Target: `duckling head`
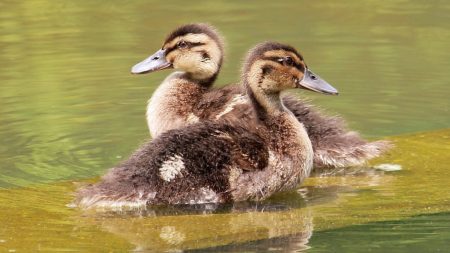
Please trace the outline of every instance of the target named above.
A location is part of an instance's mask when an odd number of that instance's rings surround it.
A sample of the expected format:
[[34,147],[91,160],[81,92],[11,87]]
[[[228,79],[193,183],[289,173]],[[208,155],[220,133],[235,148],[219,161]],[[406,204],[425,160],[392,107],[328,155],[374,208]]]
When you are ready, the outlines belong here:
[[291,46],[275,42],[264,42],[251,49],[245,61],[243,71],[243,76],[244,84],[248,90],[257,91],[267,94],[277,94],[283,90],[295,88],[301,88],[325,94],[337,95],[338,91],[336,89],[310,70],[307,66],[301,54],[299,53]]
[[168,35],[161,49],[143,61],[135,65],[131,71],[134,74],[141,74],[153,72],[159,70],[170,68],[178,69],[187,73],[190,78],[200,81],[213,81],[216,77],[220,69],[223,59],[223,42],[221,37],[214,27],[207,24],[196,23],[181,26]]

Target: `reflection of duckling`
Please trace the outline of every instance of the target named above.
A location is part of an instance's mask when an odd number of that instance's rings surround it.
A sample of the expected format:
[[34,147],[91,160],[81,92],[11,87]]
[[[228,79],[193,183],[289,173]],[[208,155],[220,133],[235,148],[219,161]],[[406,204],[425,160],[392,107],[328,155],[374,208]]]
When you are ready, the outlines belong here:
[[[206,119],[211,120],[239,117],[249,118],[252,114],[248,112],[251,107],[243,95],[239,86],[232,85],[217,89],[211,88],[221,68],[223,53],[223,42],[214,28],[204,24],[189,24],[178,28],[168,36],[161,50],[133,67],[132,73],[138,74],[151,72],[172,67],[184,71],[174,73],[167,77],[155,92],[149,102],[147,110],[147,121],[152,136],[156,137],[168,130],[177,128]],[[336,117],[325,116],[313,107],[293,96],[287,96],[282,99],[284,104],[304,125],[314,148],[314,167],[341,167],[359,165],[378,155],[389,146],[384,141],[368,142],[364,140],[355,132],[347,130],[343,121]],[[310,75],[314,76],[310,71]]]
[[[268,246],[258,251],[265,252],[272,245],[285,250],[299,250],[305,248],[313,233],[313,211],[309,208],[297,208],[281,212],[271,212],[263,211],[231,213],[208,215],[179,215],[167,217],[123,216],[112,215],[106,217],[102,215],[100,220],[97,213],[92,216],[88,214],[80,218],[82,222],[99,227],[104,231],[126,240],[134,246],[134,251],[143,252],[190,252],[198,249],[202,252],[206,252],[210,249],[215,252],[247,252],[245,244],[258,240],[261,246]],[[278,244],[277,238],[284,238],[284,245]]]
[[169,131],[152,141],[145,144],[124,163],[108,172],[101,182],[83,189],[78,193],[78,204],[83,207],[99,206],[112,207],[130,206],[135,207],[150,204],[192,204],[265,199],[275,192],[294,188],[308,176],[312,168],[313,154],[311,143],[303,126],[290,111],[285,108],[280,98],[280,92],[287,89],[300,87],[326,93],[336,92],[334,88],[318,78],[312,79],[307,76],[308,71],[302,57],[294,48],[280,44],[267,42],[258,46],[251,51],[245,63],[243,74],[243,82],[255,113],[254,120],[258,119],[258,123],[245,120],[238,120],[234,122],[203,122],[179,129]]

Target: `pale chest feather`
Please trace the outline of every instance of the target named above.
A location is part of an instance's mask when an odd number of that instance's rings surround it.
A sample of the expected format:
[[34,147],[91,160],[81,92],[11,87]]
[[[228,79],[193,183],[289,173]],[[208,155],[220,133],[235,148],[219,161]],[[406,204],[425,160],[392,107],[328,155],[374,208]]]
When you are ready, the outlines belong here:
[[[297,147],[303,152],[295,152],[292,156],[298,156],[299,160],[304,160],[305,176],[308,177],[312,169],[313,165],[313,158],[314,156],[312,144],[309,138],[309,136],[303,124],[299,122],[295,116],[289,111],[289,115],[292,128],[291,133],[293,134],[292,139],[292,145]],[[287,147],[287,150],[292,151],[291,147]]]
[[179,77],[183,74],[177,71],[166,78],[153,94],[148,103],[146,114],[147,123],[151,134],[153,138],[169,130],[179,128],[191,123],[195,123],[199,120],[192,111],[201,96],[203,92],[203,89],[195,85],[191,84],[187,81]]

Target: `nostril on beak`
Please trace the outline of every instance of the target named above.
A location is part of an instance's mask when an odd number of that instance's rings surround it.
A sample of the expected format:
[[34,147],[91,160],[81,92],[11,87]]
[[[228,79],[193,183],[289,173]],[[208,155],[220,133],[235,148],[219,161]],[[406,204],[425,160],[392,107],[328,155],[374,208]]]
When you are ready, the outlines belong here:
[[151,60],[158,60],[160,58],[156,56]]
[[316,76],[312,75],[311,74],[311,79],[316,80],[317,79]]

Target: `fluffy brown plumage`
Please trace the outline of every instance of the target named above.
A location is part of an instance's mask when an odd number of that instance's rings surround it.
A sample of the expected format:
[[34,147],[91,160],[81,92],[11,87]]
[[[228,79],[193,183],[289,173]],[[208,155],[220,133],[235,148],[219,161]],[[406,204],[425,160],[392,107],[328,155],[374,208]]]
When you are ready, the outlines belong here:
[[[249,93],[248,98],[255,109],[251,120],[233,119],[214,122],[206,121],[193,124],[183,128],[169,130],[153,140],[146,143],[127,160],[107,173],[99,183],[83,188],[78,192],[76,203],[83,208],[98,207],[114,208],[131,207],[143,207],[149,204],[183,204],[220,203],[232,201],[261,200],[276,192],[294,188],[308,176],[312,167],[313,152],[311,143],[303,126],[281,103],[280,91],[296,87],[304,73],[292,66],[285,66],[263,56],[273,51],[273,43],[266,43],[257,46],[249,55],[243,77],[244,86]],[[268,72],[262,70],[272,65],[272,71]],[[283,55],[290,53],[292,49],[279,53]],[[254,115],[266,115],[262,119]]]
[[[244,97],[244,92],[239,85],[231,85],[215,89],[211,87],[220,70],[223,56],[223,41],[215,28],[205,24],[189,24],[178,28],[166,38],[163,48],[170,50],[169,60],[175,68],[183,71],[170,75],[160,86],[150,99],[147,111],[147,120],[151,135],[155,137],[168,130],[185,126],[189,124],[204,120],[214,120],[230,118],[240,118],[250,120],[253,114],[249,113],[251,106]],[[354,166],[363,164],[368,160],[379,155],[389,148],[389,143],[385,141],[369,142],[360,137],[358,133],[348,130],[343,120],[339,117],[326,115],[310,104],[291,95],[283,96],[284,105],[305,125],[311,140],[315,152],[314,161],[314,167],[341,167]],[[201,43],[200,47],[195,46],[185,49],[177,49],[177,44],[181,41],[189,41],[193,43]],[[204,69],[215,69],[211,72],[196,79],[197,73]],[[211,56],[209,65],[202,62],[202,56],[205,52]],[[191,35],[205,35],[201,38]],[[215,55],[209,51],[221,53]],[[303,57],[299,54],[300,58],[303,62]],[[182,66],[190,66],[188,69]]]

